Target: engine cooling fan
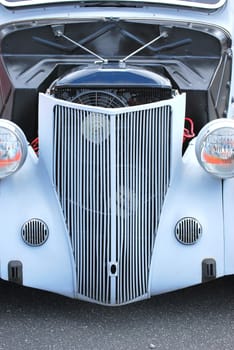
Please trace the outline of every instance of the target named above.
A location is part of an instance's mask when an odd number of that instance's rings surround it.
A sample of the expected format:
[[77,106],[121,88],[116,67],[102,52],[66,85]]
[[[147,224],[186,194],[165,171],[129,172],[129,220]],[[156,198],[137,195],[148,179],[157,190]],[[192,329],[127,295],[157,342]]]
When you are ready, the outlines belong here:
[[114,108],[123,107],[127,105],[126,101],[125,101],[113,93],[109,92],[110,91],[96,90],[89,90],[80,93],[73,98],[72,101],[73,102],[86,105],[96,106],[108,108]]

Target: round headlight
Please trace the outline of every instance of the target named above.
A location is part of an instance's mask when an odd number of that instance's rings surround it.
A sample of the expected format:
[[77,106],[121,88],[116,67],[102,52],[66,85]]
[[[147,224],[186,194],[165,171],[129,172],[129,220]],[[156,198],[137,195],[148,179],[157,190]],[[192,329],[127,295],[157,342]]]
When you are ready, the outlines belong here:
[[21,168],[26,158],[27,154],[27,150],[28,148],[26,139],[24,134],[20,128],[16,125],[8,120],[0,119],[0,178],[3,178],[12,174]]
[[208,172],[217,177],[222,178],[229,178],[234,176],[234,120],[226,119],[218,119],[207,124],[200,132],[197,138],[196,143],[196,155],[199,162],[202,167]]

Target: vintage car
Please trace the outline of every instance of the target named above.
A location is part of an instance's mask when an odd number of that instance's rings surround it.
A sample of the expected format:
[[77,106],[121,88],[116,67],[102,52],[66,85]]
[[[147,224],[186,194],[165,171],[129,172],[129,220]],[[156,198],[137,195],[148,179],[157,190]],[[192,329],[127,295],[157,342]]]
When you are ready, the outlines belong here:
[[1,279],[87,301],[108,305],[120,305],[145,299],[151,296],[198,284],[234,273],[234,72],[233,68],[234,4],[233,0],[65,0],[0,0],[0,229],[0,275]]

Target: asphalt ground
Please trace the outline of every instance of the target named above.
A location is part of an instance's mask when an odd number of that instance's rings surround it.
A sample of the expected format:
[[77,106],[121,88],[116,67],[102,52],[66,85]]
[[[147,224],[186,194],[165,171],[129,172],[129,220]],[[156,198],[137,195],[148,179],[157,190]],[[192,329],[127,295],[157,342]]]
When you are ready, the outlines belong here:
[[226,277],[219,280],[198,286],[154,297],[145,301],[118,307],[108,307],[82,302],[57,295],[0,281],[0,349],[49,350],[122,350],[167,349],[176,350],[191,349],[222,350],[234,349],[234,277]]

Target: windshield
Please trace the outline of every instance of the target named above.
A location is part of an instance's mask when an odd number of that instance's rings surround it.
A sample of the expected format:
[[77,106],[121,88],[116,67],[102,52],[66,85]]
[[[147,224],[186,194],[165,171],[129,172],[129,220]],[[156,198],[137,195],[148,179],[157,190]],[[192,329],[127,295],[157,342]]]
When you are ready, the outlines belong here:
[[[202,8],[211,9],[215,9],[220,7],[227,1],[225,0],[198,0],[200,1],[192,0],[144,0],[147,2],[166,4],[177,5],[185,6]],[[20,0],[0,0],[0,4],[1,4],[7,7],[12,7],[28,5],[33,5],[54,3],[65,2],[76,2],[73,0]],[[120,1],[125,1],[123,0],[113,0],[117,2]],[[132,1],[143,1],[141,0],[129,0]],[[91,0],[86,0],[87,2],[93,1]],[[84,1],[84,0],[80,0],[80,1]],[[99,1],[103,2],[103,0]],[[109,1],[111,0],[106,0]]]

